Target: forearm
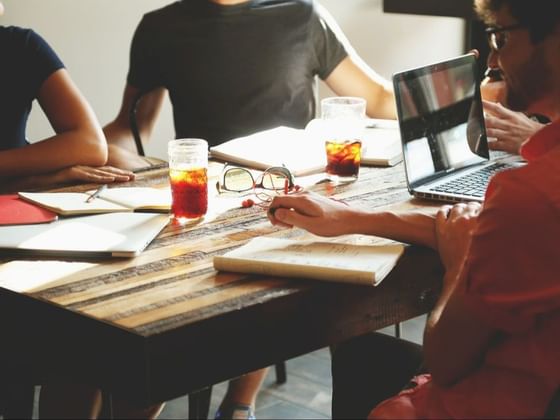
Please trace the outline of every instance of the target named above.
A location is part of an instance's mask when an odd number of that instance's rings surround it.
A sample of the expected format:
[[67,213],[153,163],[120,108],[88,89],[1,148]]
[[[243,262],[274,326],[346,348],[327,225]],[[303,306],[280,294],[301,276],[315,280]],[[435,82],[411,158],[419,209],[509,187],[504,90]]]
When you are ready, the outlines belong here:
[[343,60],[333,71],[325,81],[330,88],[338,95],[343,96],[356,96],[365,98],[367,102],[367,108],[366,112],[369,117],[376,118],[392,119],[396,118],[396,111],[393,91],[389,82],[384,79],[363,62],[358,56],[352,55]]
[[114,120],[106,125],[103,129],[107,142],[111,145],[116,146],[130,152],[137,153],[136,147],[131,128],[130,115],[132,108],[135,107],[134,113],[141,140],[145,142],[149,141],[165,98],[167,91],[163,88],[157,88],[143,94],[139,101],[140,89],[127,85],[124,92],[121,107],[118,114]]
[[69,166],[78,165],[101,166],[105,164],[107,159],[107,146],[104,140],[102,133],[94,128],[87,128],[63,132],[52,137],[25,147],[7,150],[0,152],[0,176],[11,176],[16,177],[42,174],[55,171]]
[[355,211],[348,219],[350,233],[364,234],[378,236],[407,243],[426,246],[436,249],[435,228],[435,213],[407,212],[393,212],[389,211],[377,212]]
[[135,177],[132,172],[109,166],[97,167],[93,167],[81,165],[76,165],[45,174],[19,177],[0,177],[0,192],[15,192],[36,189],[46,189],[52,187],[58,187],[65,185],[80,183],[93,183],[102,184],[132,181]]
[[129,125],[118,120],[116,120],[104,126],[103,131],[108,143],[119,147],[131,152],[137,153],[135,144],[131,129]]
[[397,119],[394,95],[393,91],[387,86],[381,84],[379,87],[379,93],[367,100],[367,115],[372,118],[391,119]]
[[16,193],[22,191],[27,191],[39,189],[44,189],[53,186],[57,183],[57,179],[51,174],[46,174],[42,175],[38,175],[17,177],[0,178],[0,193]]

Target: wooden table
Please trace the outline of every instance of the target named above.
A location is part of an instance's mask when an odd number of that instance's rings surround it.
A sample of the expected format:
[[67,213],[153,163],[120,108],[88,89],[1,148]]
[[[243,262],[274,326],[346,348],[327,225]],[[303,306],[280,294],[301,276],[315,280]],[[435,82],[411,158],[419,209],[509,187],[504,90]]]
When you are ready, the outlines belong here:
[[[284,230],[271,226],[260,207],[245,209],[237,207],[218,215],[215,219],[190,227],[168,226],[140,257],[89,262],[93,265],[51,282],[36,284],[18,292],[0,287],[0,335],[2,339],[1,375],[23,370],[44,375],[54,374],[98,385],[140,404],[164,401],[258,368],[264,367],[424,313],[430,309],[439,290],[442,272],[436,252],[420,247],[409,247],[396,268],[378,288],[293,279],[273,278],[214,272],[211,258],[234,248],[259,235],[304,236],[304,231]],[[356,206],[377,207],[392,205],[402,208],[423,207],[430,204],[411,201],[404,185],[402,164],[392,168],[363,168],[358,182],[335,190],[335,195]],[[166,168],[141,173],[133,184],[159,186],[167,183]],[[29,270],[19,275],[22,285],[34,282]],[[3,271],[12,260],[5,258],[0,261],[0,280]],[[324,184],[314,188],[324,192]]]

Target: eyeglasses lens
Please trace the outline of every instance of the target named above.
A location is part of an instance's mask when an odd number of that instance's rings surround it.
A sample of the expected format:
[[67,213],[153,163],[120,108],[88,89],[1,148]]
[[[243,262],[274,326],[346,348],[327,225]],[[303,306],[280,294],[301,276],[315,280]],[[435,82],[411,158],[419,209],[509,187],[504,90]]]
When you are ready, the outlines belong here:
[[262,188],[270,190],[282,190],[285,188],[286,182],[289,178],[285,173],[273,171],[268,171],[263,173],[262,180]]
[[252,176],[250,172],[242,168],[231,168],[226,171],[224,175],[224,184],[223,186],[225,190],[235,192],[240,192],[247,191],[252,189],[254,185],[254,181]]
[[504,32],[498,32],[491,34],[491,39],[492,47],[497,51],[501,49],[505,44],[506,40],[506,33]]

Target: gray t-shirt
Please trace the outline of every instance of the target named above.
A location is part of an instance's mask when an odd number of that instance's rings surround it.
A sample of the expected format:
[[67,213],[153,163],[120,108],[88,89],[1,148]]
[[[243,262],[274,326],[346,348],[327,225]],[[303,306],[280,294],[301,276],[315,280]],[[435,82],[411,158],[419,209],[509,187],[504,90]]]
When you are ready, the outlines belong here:
[[348,55],[341,42],[318,13],[312,0],[253,0],[233,6],[219,5],[208,0],[182,0],[145,15],[137,29],[132,43],[128,84],[145,91],[160,87],[168,88],[173,106],[176,137],[199,137],[208,140],[210,145],[216,145],[233,138],[281,125],[302,128],[315,114],[314,75],[324,79]]

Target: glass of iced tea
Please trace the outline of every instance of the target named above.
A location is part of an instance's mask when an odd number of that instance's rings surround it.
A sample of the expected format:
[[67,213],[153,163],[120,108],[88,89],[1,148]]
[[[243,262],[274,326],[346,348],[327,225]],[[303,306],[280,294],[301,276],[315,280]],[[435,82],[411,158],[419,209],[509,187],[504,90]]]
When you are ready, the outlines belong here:
[[358,179],[361,157],[361,141],[365,124],[366,99],[357,97],[332,97],[321,100],[321,109],[323,130],[322,130],[325,141],[327,160],[326,172],[331,180],[337,182],[348,182]]
[[201,139],[178,139],[170,141],[168,145],[169,167],[169,174],[172,197],[172,205],[171,212],[175,220],[182,224],[194,219],[202,218],[206,214],[208,207],[208,177],[207,173],[208,163],[208,145],[206,141]]

